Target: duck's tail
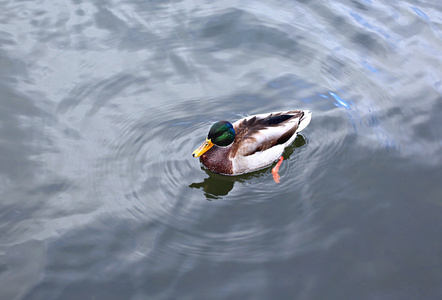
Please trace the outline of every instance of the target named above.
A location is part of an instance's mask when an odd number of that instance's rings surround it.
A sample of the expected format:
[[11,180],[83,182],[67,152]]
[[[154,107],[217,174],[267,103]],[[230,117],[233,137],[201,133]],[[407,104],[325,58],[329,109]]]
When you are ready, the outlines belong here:
[[309,110],[303,110],[304,116],[300,119],[298,129],[297,128],[296,132],[299,132],[306,128],[309,124],[311,120],[312,114]]

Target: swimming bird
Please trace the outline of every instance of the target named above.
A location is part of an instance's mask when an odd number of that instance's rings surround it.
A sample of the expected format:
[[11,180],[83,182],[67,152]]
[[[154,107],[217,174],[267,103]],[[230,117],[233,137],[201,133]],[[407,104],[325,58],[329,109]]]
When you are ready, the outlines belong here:
[[240,119],[232,124],[225,120],[216,122],[210,129],[205,142],[193,152],[192,157],[199,157],[202,164],[209,170],[213,172],[225,175],[237,175],[258,170],[270,165],[277,160],[279,160],[276,166],[272,170],[274,181],[279,182],[279,176],[278,171],[283,159],[282,154],[285,148],[291,144],[296,137],[297,133],[307,127],[311,120],[311,112],[307,110],[292,110],[254,115]]

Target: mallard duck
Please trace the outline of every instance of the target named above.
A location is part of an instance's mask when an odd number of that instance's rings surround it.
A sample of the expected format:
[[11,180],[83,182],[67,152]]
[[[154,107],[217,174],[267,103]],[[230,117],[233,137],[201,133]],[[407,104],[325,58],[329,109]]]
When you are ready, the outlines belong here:
[[290,145],[296,137],[297,133],[304,129],[310,123],[311,117],[311,112],[307,110],[293,110],[289,111],[276,112],[251,116],[240,119],[232,124],[227,121],[219,121],[212,125],[205,142],[192,153],[193,157],[199,157],[202,164],[209,170],[213,172],[225,175],[237,175],[254,171],[268,166],[279,159],[278,163],[272,171],[275,182],[279,182],[279,178],[278,171],[283,159],[281,155],[286,147]]

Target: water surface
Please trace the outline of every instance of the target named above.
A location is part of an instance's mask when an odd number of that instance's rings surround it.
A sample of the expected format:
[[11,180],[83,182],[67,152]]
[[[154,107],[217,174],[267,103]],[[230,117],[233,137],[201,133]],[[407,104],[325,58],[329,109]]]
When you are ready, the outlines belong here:
[[[3,1],[0,19],[0,299],[409,299],[442,299],[442,73],[442,5],[433,1],[217,1],[71,1]],[[273,182],[270,168],[235,177],[226,177],[204,170],[191,153],[203,141],[212,123],[223,118],[232,121],[251,114],[294,109],[310,109],[314,115],[311,123],[285,152],[280,185]]]

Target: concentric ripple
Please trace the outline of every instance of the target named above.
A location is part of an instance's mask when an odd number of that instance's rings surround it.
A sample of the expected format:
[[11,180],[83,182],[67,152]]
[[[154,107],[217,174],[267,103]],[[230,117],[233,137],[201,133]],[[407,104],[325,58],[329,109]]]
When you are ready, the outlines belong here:
[[[237,120],[246,114],[231,112],[237,101],[233,99],[194,99],[156,107],[144,107],[138,103],[114,103],[113,107],[84,120],[89,128],[82,136],[91,147],[78,151],[87,151],[89,159],[85,164],[88,168],[87,178],[95,196],[103,201],[100,211],[114,219],[124,219],[141,224],[157,224],[160,228],[157,238],[172,241],[158,245],[158,249],[168,256],[178,253],[196,253],[214,260],[222,260],[229,256],[244,260],[251,259],[276,258],[283,253],[293,253],[306,250],[309,246],[305,239],[310,236],[309,217],[314,209],[308,201],[309,189],[304,180],[314,171],[307,168],[306,154],[312,142],[307,129],[305,134],[299,135],[291,147],[287,148],[284,154],[285,159],[280,170],[282,183],[278,187],[278,195],[274,193],[275,184],[270,171],[271,167],[252,173],[232,177],[215,174],[202,168],[199,160],[192,157],[191,153],[204,139],[211,124],[219,119]],[[271,239],[273,235],[284,236],[293,230],[300,233],[296,239],[275,241],[273,249],[262,249],[262,253],[252,258],[243,257],[248,248],[259,247],[256,243],[263,239]],[[280,207],[263,223],[259,212],[265,207],[275,205]],[[290,216],[287,211],[299,211],[298,217]],[[170,239],[177,234],[187,238]],[[239,220],[230,222],[237,212]],[[296,195],[292,191],[294,186],[299,187]],[[276,227],[280,233],[274,233]],[[200,227],[203,223],[209,226]]]

